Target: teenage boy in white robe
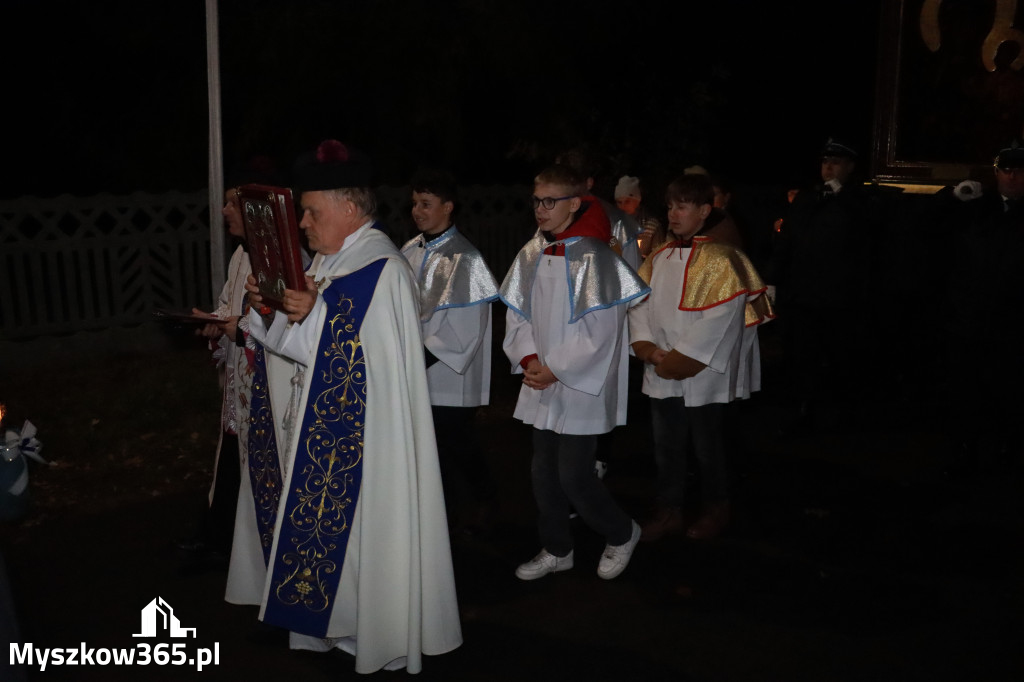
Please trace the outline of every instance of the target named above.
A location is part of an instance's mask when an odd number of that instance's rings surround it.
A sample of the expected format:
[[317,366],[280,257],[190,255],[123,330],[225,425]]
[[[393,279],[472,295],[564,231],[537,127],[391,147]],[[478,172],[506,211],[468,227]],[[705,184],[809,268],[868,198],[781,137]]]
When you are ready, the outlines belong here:
[[412,180],[412,218],[420,233],[403,245],[402,252],[412,268],[419,288],[420,314],[429,392],[449,516],[458,530],[468,533],[483,532],[489,530],[496,492],[496,488],[480,445],[475,418],[478,407],[489,404],[492,335],[491,302],[498,297],[497,283],[480,253],[452,222],[458,193],[454,179],[449,173],[437,170],[421,170]]
[[607,542],[596,572],[603,579],[613,579],[626,568],[640,535],[640,527],[620,508],[594,470],[598,436],[625,422],[627,393],[627,345],[625,321],[627,307],[643,298],[649,290],[632,268],[608,246],[611,225],[600,203],[586,195],[586,179],[568,166],[555,165],[541,172],[535,179],[533,202],[538,232],[521,250],[501,286],[501,297],[508,307],[504,351],[524,380],[513,417],[533,427],[533,457],[531,470],[542,550],[531,560],[519,566],[515,575],[525,581],[573,568],[573,540],[570,527],[570,507]]
[[763,284],[747,257],[733,246],[701,235],[713,207],[714,193],[711,181],[705,175],[689,174],[676,179],[667,190],[669,229],[673,239],[648,258],[640,274],[650,278],[651,296],[629,312],[630,341],[634,354],[646,364],[642,392],[650,397],[658,482],[657,513],[643,527],[643,540],[654,540],[684,530],[683,510],[687,457],[690,447],[700,468],[701,510],[699,519],[686,531],[691,540],[715,537],[729,521],[731,507],[726,428],[728,403],[759,388],[760,374],[755,325],[773,317]]

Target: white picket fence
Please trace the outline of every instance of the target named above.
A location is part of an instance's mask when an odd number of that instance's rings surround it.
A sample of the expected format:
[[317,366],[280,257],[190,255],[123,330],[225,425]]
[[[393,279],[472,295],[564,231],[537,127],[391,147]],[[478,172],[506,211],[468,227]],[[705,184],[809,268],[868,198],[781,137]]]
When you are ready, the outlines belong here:
[[[161,194],[136,193],[126,196],[99,195],[90,197],[25,198],[0,202],[0,338],[9,340],[123,326],[151,321],[157,308],[184,310],[193,306],[206,307],[211,303],[208,196],[204,191],[191,193],[169,192]],[[500,281],[519,248],[535,229],[529,204],[529,187],[473,186],[460,189],[459,227],[479,248]],[[415,233],[408,219],[410,200],[408,187],[378,187],[380,221],[397,245]]]

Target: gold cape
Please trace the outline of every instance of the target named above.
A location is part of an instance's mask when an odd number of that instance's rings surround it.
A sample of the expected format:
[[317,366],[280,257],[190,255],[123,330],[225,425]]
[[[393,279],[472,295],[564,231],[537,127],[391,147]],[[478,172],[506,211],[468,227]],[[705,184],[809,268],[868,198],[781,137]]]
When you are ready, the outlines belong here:
[[[772,319],[776,316],[771,302],[765,294],[767,288],[747,256],[741,251],[730,245],[715,241],[709,237],[698,236],[693,238],[692,246],[686,266],[679,308],[685,311],[697,311],[709,309],[742,295],[746,295],[745,314],[745,324],[749,327]],[[679,242],[671,241],[663,245],[648,257],[639,270],[640,277],[649,285],[653,276],[654,262],[659,254],[677,246]]]

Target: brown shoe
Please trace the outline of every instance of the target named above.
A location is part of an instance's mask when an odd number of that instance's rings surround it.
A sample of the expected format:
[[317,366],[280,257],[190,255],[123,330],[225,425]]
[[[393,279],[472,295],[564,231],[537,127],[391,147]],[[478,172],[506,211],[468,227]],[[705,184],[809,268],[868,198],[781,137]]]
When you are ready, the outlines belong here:
[[679,507],[660,507],[654,516],[642,526],[640,540],[644,542],[651,542],[659,540],[666,536],[678,533],[683,530],[683,521],[682,512]]
[[729,502],[725,502],[710,506],[692,526],[687,530],[687,537],[696,540],[707,540],[718,536],[729,523],[731,508]]

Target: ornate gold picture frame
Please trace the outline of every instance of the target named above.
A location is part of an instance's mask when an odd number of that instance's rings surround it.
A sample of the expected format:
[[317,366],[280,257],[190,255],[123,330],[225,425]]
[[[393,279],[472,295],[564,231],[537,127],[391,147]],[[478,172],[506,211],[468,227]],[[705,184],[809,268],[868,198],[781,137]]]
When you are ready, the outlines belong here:
[[990,179],[992,159],[1009,140],[1024,134],[1024,33],[1020,29],[1018,0],[884,0],[882,6],[874,132],[874,177],[881,182],[940,185],[968,178]]

